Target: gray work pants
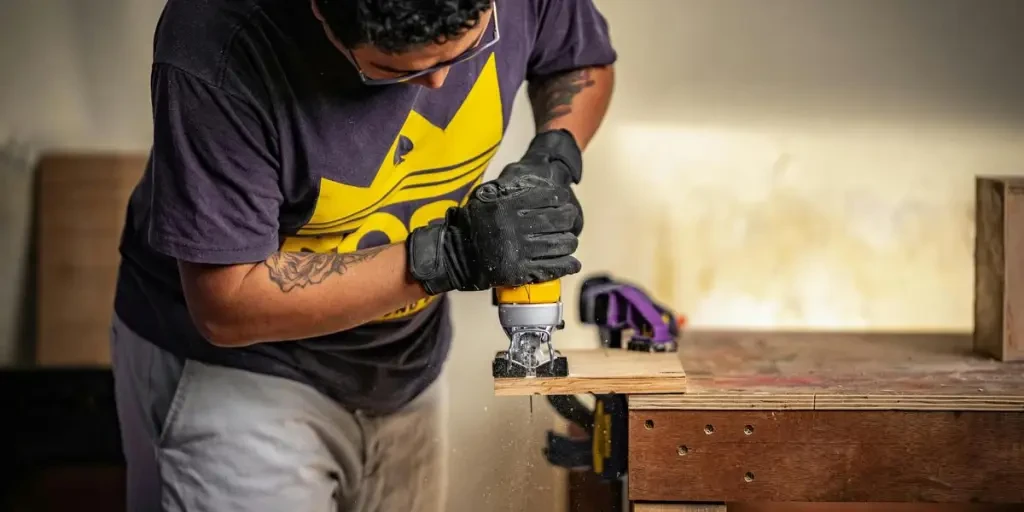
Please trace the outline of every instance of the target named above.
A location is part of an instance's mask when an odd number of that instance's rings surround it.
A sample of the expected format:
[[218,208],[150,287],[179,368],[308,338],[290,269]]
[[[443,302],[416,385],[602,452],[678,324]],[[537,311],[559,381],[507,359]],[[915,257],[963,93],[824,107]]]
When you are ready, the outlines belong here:
[[370,512],[439,512],[445,509],[447,465],[447,391],[443,378],[402,410],[392,415],[375,417],[347,410],[307,385],[285,379],[180,359],[140,338],[115,317],[111,337],[116,398],[128,473],[128,512],[171,511]]

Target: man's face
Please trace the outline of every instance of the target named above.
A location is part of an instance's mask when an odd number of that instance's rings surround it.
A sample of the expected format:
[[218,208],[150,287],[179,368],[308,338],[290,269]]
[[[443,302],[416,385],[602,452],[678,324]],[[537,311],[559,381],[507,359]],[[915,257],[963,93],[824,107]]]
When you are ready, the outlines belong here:
[[[431,44],[399,54],[388,54],[370,45],[364,45],[352,48],[346,48],[337,40],[316,8],[316,3],[312,1],[315,14],[320,20],[327,36],[341,52],[348,56],[355,66],[369,79],[392,79],[418,72],[454,60],[480,43],[489,26],[491,19],[491,9],[482,12],[476,26],[457,37],[440,44]],[[404,82],[438,90],[443,85],[450,68],[443,65],[436,70]]]

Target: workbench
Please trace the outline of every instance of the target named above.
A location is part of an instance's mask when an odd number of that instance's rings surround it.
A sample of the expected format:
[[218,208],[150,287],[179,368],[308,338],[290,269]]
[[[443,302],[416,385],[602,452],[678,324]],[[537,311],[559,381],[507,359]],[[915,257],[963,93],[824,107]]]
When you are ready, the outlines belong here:
[[686,375],[685,393],[629,395],[629,497],[636,512],[724,511],[728,502],[883,502],[1024,503],[1024,364],[996,361],[973,351],[971,334],[764,333],[752,332],[687,332],[679,352]]

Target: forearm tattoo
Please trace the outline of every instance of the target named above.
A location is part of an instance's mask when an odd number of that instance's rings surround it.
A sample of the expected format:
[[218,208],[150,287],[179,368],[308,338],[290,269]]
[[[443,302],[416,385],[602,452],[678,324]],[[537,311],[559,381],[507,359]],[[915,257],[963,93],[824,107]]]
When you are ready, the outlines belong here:
[[535,121],[538,130],[549,129],[553,121],[572,112],[572,103],[575,97],[585,89],[594,85],[590,69],[581,69],[564,73],[553,75],[530,82],[528,86],[528,93],[532,107]]
[[342,275],[351,267],[358,264],[373,259],[388,246],[381,246],[349,253],[278,252],[263,262],[269,271],[269,278],[280,287],[283,292],[289,292],[297,288],[303,288],[321,283],[333,274]]

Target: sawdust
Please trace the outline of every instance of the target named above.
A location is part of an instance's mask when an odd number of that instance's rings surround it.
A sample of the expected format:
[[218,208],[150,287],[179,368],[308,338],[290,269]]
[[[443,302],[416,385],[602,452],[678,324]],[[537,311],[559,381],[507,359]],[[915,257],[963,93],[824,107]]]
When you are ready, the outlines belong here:
[[[529,436],[524,439],[519,439],[513,443],[520,445],[520,449],[515,451],[525,456],[523,464],[516,464],[515,477],[511,487],[516,491],[512,493],[518,497],[516,507],[510,510],[510,512],[518,512],[528,510],[532,490],[528,488],[533,475],[531,458],[527,452],[533,445]],[[530,395],[529,412],[527,416],[527,425],[524,430],[528,433],[533,432],[533,424],[534,420],[533,407],[533,397]]]
[[[511,422],[512,430],[518,434],[506,438],[501,448],[505,453],[504,459],[511,462],[492,483],[488,483],[487,493],[494,491],[494,496],[508,496],[504,501],[492,500],[488,509],[497,512],[522,512],[543,509],[537,501],[547,487],[540,483],[550,480],[539,473],[553,471],[546,461],[538,462],[542,452],[544,437],[538,430],[552,421],[551,415],[541,408],[538,402],[532,414],[529,410],[529,403],[522,400],[520,412]],[[505,487],[499,492],[491,486]]]

